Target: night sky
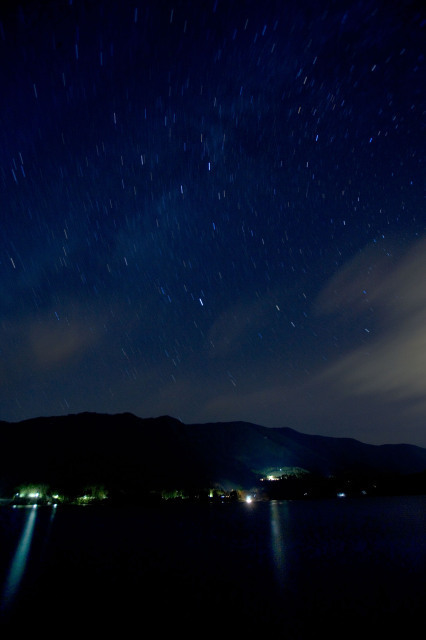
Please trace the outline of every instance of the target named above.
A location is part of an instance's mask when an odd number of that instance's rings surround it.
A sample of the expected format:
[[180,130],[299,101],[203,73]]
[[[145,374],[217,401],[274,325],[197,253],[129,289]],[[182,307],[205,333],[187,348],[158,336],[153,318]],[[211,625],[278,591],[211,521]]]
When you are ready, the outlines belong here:
[[370,443],[407,442],[426,446],[426,349],[425,72],[426,12],[420,2],[386,0],[330,1],[147,0],[117,1],[41,0],[1,3],[0,42],[0,420],[17,421],[31,417],[92,411],[114,413],[129,411],[143,418],[169,414],[186,422],[245,420],[272,427],[289,426],[306,433],[351,437]]

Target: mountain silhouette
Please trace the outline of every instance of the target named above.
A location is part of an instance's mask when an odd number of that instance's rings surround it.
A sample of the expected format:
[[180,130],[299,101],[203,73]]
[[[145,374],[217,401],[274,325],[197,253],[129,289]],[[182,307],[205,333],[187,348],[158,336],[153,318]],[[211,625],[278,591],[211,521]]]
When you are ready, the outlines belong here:
[[89,485],[100,484],[113,490],[132,492],[218,486],[227,489],[235,488],[248,489],[259,484],[259,479],[271,469],[283,470],[295,468],[326,477],[345,474],[368,476],[416,474],[426,471],[426,449],[408,444],[369,445],[353,439],[304,434],[289,428],[270,428],[246,422],[226,422],[199,424],[185,424],[173,417],[141,418],[129,413],[117,414],[80,413],[72,415],[36,418],[14,423],[0,421],[0,493],[7,495],[18,485],[28,483],[43,483],[66,492],[77,493]]

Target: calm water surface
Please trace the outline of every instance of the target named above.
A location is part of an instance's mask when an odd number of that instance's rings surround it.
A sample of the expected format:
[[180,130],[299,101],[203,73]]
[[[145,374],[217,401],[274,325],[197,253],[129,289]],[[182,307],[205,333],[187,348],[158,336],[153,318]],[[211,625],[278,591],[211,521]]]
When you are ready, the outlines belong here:
[[240,503],[217,505],[169,504],[160,507],[24,509],[0,508],[0,535],[1,625],[12,633],[23,627],[42,631],[44,636],[57,637],[69,630],[101,632],[115,628],[126,638],[182,632],[192,639],[208,632],[279,632],[282,638],[313,638],[325,632],[330,637],[417,637],[426,631],[426,497],[400,497],[281,502]]

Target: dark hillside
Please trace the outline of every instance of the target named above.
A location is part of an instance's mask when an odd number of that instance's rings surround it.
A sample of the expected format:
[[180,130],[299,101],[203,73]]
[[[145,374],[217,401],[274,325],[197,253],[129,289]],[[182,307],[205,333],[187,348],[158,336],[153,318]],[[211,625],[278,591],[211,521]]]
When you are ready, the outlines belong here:
[[3,494],[9,492],[17,485],[27,483],[44,483],[76,494],[91,484],[102,484],[112,489],[135,492],[183,487],[190,489],[219,485],[225,488],[252,488],[267,469],[298,468],[325,476],[340,474],[410,474],[423,472],[426,468],[426,449],[406,444],[375,446],[353,440],[303,434],[288,428],[272,429],[245,422],[215,423],[187,425],[169,416],[142,419],[130,414],[104,415],[93,412],[67,416],[38,418],[17,423],[0,422],[0,489]]

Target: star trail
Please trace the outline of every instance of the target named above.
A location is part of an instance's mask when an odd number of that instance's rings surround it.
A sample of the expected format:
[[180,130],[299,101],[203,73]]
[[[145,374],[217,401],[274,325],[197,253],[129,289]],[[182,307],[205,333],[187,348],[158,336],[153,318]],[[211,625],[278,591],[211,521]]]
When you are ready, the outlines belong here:
[[307,433],[352,437],[371,443],[408,442],[425,446],[426,394],[425,77],[426,12],[419,2],[364,0],[342,2],[232,1],[32,1],[2,4],[0,24],[0,420],[17,421],[32,417],[93,411],[112,413],[128,411],[144,417],[168,414],[187,422],[245,420],[273,427],[288,426]]

